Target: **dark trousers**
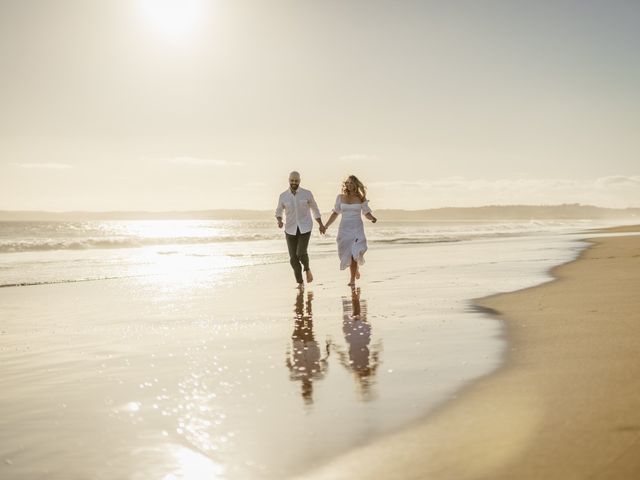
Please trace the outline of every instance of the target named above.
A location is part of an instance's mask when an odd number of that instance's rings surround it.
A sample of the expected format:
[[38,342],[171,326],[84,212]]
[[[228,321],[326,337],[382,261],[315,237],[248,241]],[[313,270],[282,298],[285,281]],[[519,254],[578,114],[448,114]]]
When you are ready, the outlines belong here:
[[309,270],[309,259],[307,251],[310,238],[311,232],[301,234],[298,228],[296,235],[292,235],[285,233],[290,259],[290,263],[293,269],[297,283],[303,283],[302,272],[302,267],[304,267],[304,271]]

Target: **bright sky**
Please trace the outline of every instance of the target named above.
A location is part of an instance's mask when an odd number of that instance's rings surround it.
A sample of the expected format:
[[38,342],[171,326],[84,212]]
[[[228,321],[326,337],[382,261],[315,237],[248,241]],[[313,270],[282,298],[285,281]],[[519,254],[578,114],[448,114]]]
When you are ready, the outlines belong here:
[[530,204],[585,203],[614,207],[640,206],[640,2],[633,0],[519,1],[335,0],[24,0],[0,2],[0,209],[91,210],[173,210],[227,208],[273,209],[292,169],[302,172],[302,186],[313,190],[323,212],[329,210],[346,174],[357,174],[368,186],[372,207],[408,209],[522,203]]

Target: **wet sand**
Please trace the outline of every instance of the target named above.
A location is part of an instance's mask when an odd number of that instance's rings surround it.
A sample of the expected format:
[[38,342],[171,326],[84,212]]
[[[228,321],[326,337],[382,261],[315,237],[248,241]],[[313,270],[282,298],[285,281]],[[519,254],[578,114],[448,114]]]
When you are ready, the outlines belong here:
[[[537,287],[481,299],[477,303],[479,307],[495,314],[504,324],[509,347],[503,367],[495,373],[471,384],[453,400],[415,426],[400,431],[347,454],[309,478],[344,479],[596,479],[640,479],[640,273],[640,236],[617,236],[590,240],[591,245],[576,261],[554,268],[552,273],[556,280]],[[625,227],[611,232],[640,232],[640,227]]]
[[[516,237],[370,250],[357,291],[347,288],[347,273],[338,271],[336,255],[313,255],[314,283],[302,293],[295,288],[290,266],[285,262],[236,268],[188,268],[200,265],[200,257],[138,253],[139,264],[130,265],[130,276],[116,279],[0,289],[0,479],[7,480],[153,479],[168,478],[281,479],[310,472],[351,450],[419,419],[471,380],[485,375],[499,366],[504,345],[497,322],[467,308],[467,300],[493,291],[538,283],[552,257],[567,258],[576,247],[554,236],[541,238]],[[513,278],[512,272],[528,271],[526,278]],[[162,274],[149,275],[148,261]]]

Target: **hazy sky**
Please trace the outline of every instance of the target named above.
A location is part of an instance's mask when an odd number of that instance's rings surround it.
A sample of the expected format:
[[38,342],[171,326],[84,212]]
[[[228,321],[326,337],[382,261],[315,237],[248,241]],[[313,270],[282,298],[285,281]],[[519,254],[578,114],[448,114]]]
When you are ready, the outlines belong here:
[[273,209],[292,169],[302,172],[302,185],[313,190],[323,211],[330,209],[343,176],[354,172],[368,185],[372,206],[407,209],[513,203],[548,204],[577,202],[618,207],[640,205],[640,1],[567,1],[253,0],[0,0],[0,209],[95,210],[137,209],[166,210],[225,208]]

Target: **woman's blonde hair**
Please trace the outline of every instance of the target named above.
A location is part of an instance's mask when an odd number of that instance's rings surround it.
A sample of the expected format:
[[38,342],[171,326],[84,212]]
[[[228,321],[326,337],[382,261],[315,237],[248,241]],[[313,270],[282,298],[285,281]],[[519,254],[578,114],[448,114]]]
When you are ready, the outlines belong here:
[[342,182],[342,194],[347,195],[348,191],[346,184],[348,180],[354,183],[356,187],[356,195],[360,198],[361,202],[366,200],[366,188],[362,182],[354,175],[350,175]]

